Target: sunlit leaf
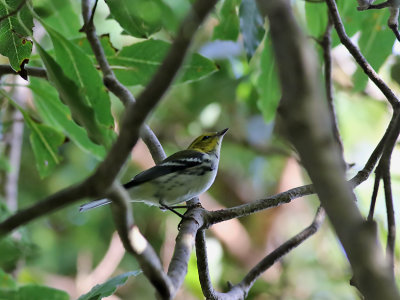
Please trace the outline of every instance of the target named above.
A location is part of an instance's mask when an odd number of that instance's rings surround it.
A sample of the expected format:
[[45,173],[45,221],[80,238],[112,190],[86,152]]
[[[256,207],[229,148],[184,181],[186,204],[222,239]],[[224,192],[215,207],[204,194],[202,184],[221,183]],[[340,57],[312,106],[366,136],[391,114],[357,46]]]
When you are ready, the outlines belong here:
[[[109,57],[109,61],[117,77],[123,84],[130,85],[145,85],[161,64],[171,44],[158,40],[149,40],[143,42],[134,44],[130,46],[125,47],[114,56]],[[182,74],[178,81],[182,82],[198,80],[217,71],[217,67],[213,62],[198,54],[193,54],[183,66]]]
[[80,7],[80,3],[77,1],[55,0],[34,0],[33,3],[35,11],[46,24],[63,35],[68,38],[76,37],[82,35],[79,31],[82,25],[81,26],[79,15]]
[[[363,12],[363,20],[361,34],[360,38],[358,42],[361,52],[375,71],[379,72],[379,69],[391,53],[395,39],[393,32],[387,27],[387,13],[381,9],[377,11],[373,11]],[[356,92],[364,89],[368,78],[360,68],[359,67],[354,75],[354,88]]]
[[280,86],[277,74],[275,68],[275,64],[274,57],[272,51],[271,39],[267,36],[264,42],[264,47],[262,51],[261,58],[261,67],[260,65],[261,72],[258,78],[257,83],[257,89],[260,95],[260,99],[258,100],[257,104],[262,113],[264,118],[268,122],[275,118],[276,111],[281,95]]
[[238,37],[239,33],[239,27],[240,25],[238,13],[238,6],[240,2],[239,0],[225,0],[222,7],[220,12],[219,23],[214,29],[213,35],[213,39],[228,40],[232,40],[236,41]]
[[138,0],[134,1],[126,0],[105,0],[110,9],[111,14],[120,25],[130,34],[135,37],[142,38],[147,38],[154,33],[159,31],[163,26],[165,17],[171,22],[174,22],[171,19],[172,12],[166,4],[161,0]]
[[326,29],[328,18],[328,14],[327,7],[325,2],[311,2],[305,1],[305,7],[307,26],[309,33],[314,37],[318,38],[322,36]]

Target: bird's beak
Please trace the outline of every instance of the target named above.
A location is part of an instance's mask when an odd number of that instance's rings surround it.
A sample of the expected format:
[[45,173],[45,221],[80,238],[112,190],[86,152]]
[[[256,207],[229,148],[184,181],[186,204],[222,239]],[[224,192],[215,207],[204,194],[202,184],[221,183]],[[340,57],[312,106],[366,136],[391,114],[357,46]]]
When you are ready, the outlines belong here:
[[229,128],[227,128],[222,130],[218,132],[217,131],[217,136],[224,136],[226,132],[227,132]]

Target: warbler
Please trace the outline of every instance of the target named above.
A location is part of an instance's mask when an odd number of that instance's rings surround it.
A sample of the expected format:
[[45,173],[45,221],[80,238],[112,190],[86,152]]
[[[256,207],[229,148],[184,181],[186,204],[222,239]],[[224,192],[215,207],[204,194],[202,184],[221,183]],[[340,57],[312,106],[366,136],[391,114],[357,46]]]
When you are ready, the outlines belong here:
[[[124,188],[128,189],[132,202],[143,202],[149,205],[156,205],[164,209],[168,209],[174,211],[171,206],[187,201],[195,197],[208,190],[213,183],[217,173],[220,155],[221,144],[224,136],[228,128],[221,131],[205,133],[195,139],[186,150],[179,151],[164,159],[161,163],[138,174],[130,181],[124,184]],[[104,205],[111,203],[107,198],[86,203],[80,207],[80,211],[86,211]]]

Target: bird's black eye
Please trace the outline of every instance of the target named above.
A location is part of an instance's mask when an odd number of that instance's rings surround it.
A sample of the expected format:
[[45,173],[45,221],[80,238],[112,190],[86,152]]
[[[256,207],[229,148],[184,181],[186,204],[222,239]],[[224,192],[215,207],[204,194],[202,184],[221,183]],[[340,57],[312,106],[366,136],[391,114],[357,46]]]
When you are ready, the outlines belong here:
[[202,139],[202,141],[204,141],[210,138],[212,136],[204,136]]

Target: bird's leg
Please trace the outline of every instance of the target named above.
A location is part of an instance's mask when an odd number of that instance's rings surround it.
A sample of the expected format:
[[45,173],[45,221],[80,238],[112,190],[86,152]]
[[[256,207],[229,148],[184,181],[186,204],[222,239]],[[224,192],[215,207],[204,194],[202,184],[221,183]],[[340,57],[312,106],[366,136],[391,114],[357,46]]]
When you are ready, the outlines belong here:
[[175,207],[171,207],[165,204],[161,201],[159,201],[160,205],[160,209],[164,210],[168,210],[174,213],[183,219],[184,217],[181,213],[177,212],[174,208],[177,208]]

